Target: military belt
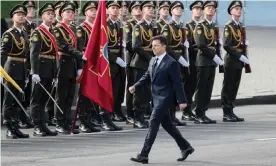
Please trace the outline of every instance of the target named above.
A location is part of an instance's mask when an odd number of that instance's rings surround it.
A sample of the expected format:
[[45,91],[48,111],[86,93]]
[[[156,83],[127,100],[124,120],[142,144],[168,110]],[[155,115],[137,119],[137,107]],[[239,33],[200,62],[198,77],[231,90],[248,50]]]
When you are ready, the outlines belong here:
[[59,56],[70,56],[70,55],[63,52],[58,52]]
[[108,50],[112,53],[119,53],[121,51],[118,49],[110,49]]
[[146,51],[152,51],[152,49],[150,48],[142,48]]
[[237,52],[241,52],[240,53],[244,51],[241,49],[237,49]]
[[55,58],[55,56],[51,55],[40,55],[40,57],[47,59],[49,59],[54,60]]
[[27,60],[26,58],[12,57],[8,56],[8,59],[11,60],[25,63]]
[[172,50],[176,53],[183,53],[183,50]]
[[207,47],[210,49],[214,51],[217,49],[214,47]]

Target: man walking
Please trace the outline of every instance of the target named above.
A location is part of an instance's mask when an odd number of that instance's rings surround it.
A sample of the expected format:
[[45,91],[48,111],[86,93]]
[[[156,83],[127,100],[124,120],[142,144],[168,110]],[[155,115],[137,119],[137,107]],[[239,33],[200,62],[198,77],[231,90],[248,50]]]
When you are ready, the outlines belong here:
[[148,163],[148,155],[154,142],[158,132],[160,124],[176,141],[181,151],[182,156],[177,161],[184,161],[188,156],[194,152],[194,150],[188,141],[184,139],[178,129],[173,125],[169,115],[169,110],[175,103],[175,97],[176,97],[181,111],[187,106],[186,99],[183,87],[181,84],[180,72],[178,67],[178,63],[166,53],[166,49],[167,41],[164,36],[157,36],[152,38],[152,47],[155,57],[151,59],[148,70],[142,77],[139,81],[129,88],[130,93],[134,93],[137,88],[143,86],[147,85],[151,83],[151,87],[153,107],[153,111],[150,118],[149,125],[149,129],[145,141],[144,146],[141,152],[137,157],[131,158],[132,161],[137,162],[144,163]]

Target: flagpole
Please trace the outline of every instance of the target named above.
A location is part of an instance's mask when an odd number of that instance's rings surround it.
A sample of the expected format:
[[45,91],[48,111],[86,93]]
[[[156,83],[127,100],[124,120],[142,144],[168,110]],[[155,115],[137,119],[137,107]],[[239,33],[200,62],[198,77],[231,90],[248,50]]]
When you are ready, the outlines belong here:
[[74,133],[76,121],[77,120],[77,116],[79,111],[78,112],[79,108],[79,97],[77,101],[76,109],[73,121],[71,131],[72,136]]

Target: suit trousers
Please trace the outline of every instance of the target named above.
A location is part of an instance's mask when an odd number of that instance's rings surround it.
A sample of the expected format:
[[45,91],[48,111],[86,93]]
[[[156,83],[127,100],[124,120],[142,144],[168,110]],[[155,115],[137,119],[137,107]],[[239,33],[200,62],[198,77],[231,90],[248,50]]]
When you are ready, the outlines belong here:
[[130,93],[128,89],[129,89],[129,87],[133,85],[135,82],[133,80],[133,74],[132,69],[134,68],[130,67],[127,67],[126,70],[127,81],[126,96],[126,109],[127,115],[128,117],[132,117],[132,118],[134,117],[133,106],[133,94]]
[[[2,110],[3,108],[3,113],[4,121],[5,119],[8,123],[12,121],[18,121],[19,115],[19,111],[21,111],[21,109],[20,107],[14,98],[6,88],[4,91],[3,103]],[[21,93],[10,83],[6,81],[5,80],[5,84],[17,98],[22,104],[22,99],[23,97]],[[13,80],[23,89],[25,85],[25,80]]]
[[[37,83],[33,82],[32,85],[32,90],[30,104],[31,112],[31,116],[35,124],[38,124],[42,122],[45,122],[45,109],[46,103],[49,97],[48,95],[42,87]],[[51,90],[52,83],[52,79],[48,78],[45,78],[41,77],[41,82],[40,82],[45,88],[49,93]]]
[[209,110],[208,109],[211,98],[213,87],[215,77],[216,67],[217,66],[201,66],[197,67],[197,82],[195,94],[195,109],[196,115],[200,116],[205,115],[205,111]]
[[58,82],[56,90],[56,99],[57,103],[63,112],[63,114],[61,113],[59,109],[55,106],[55,118],[57,119],[57,123],[64,123],[64,125],[72,123],[71,122],[71,109],[73,102],[75,92],[76,84],[76,80],[75,78],[71,78],[59,77],[58,80]]
[[165,109],[159,109],[153,108],[153,111],[151,115],[149,123],[149,127],[145,140],[144,145],[141,152],[141,155],[146,156],[149,154],[153,144],[156,138],[157,134],[159,130],[160,124],[166,131],[167,132],[173,137],[180,149],[180,150],[184,150],[188,148],[190,145],[190,143],[184,138],[183,137],[180,132],[176,127],[177,126],[173,125],[169,115],[169,111],[168,109],[164,110]]
[[224,70],[224,76],[223,85],[221,93],[221,104],[223,109],[233,109],[234,107],[234,102],[236,99],[237,93],[239,88],[240,82],[241,81],[242,69],[237,69],[225,67]]
[[[145,85],[145,86],[137,88],[134,94],[133,95],[133,108],[135,113],[135,117],[137,114],[137,117],[141,115],[143,115],[144,112],[148,106],[150,101],[151,101],[151,89],[150,85]],[[133,68],[133,70],[134,82],[138,82],[143,75],[145,74],[146,70],[135,68]]]

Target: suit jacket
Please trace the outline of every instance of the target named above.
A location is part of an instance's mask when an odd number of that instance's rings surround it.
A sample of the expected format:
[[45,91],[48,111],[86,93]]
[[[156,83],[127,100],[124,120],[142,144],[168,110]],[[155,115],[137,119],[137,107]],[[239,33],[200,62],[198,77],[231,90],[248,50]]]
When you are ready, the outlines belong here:
[[152,58],[150,62],[149,67],[147,71],[143,76],[134,86],[137,87],[145,85],[147,85],[151,82],[152,98],[153,106],[157,109],[162,109],[162,110],[166,109],[171,108],[176,105],[175,104],[175,98],[179,104],[184,103],[186,103],[186,99],[184,91],[180,77],[180,72],[178,67],[178,63],[171,57],[168,54],[164,56],[164,57],[157,68],[155,73],[152,73],[153,65],[154,61],[155,63],[155,58]]

